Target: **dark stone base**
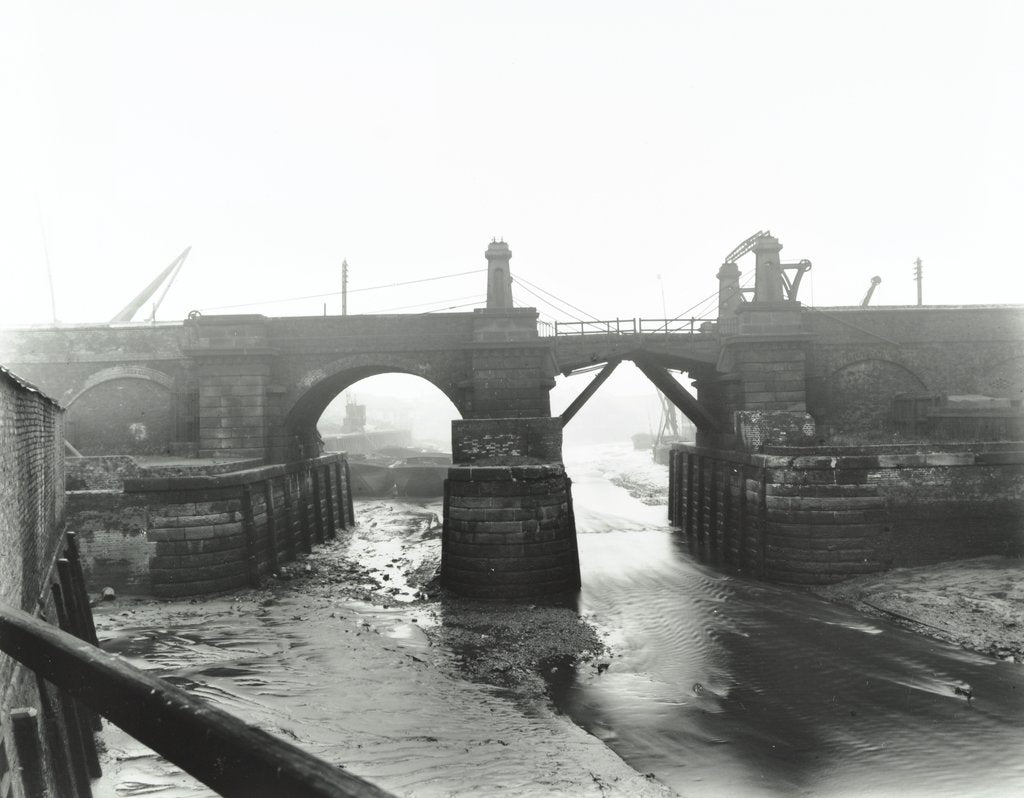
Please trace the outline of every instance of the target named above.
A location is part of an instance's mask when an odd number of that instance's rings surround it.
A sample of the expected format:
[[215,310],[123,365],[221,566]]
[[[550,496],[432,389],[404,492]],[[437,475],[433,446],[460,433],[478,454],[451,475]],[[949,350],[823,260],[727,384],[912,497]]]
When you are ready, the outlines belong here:
[[470,597],[508,599],[550,596],[579,590],[580,575],[570,483],[561,464],[512,466],[452,466],[446,486],[441,577],[443,586],[454,593]]

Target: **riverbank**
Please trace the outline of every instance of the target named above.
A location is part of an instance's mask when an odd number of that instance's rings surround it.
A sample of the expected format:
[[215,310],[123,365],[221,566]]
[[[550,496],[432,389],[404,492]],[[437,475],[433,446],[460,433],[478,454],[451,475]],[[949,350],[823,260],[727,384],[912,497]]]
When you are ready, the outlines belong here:
[[[600,669],[609,653],[596,632],[569,606],[468,601],[446,596],[435,585],[440,553],[439,505],[367,500],[357,508],[361,524],[288,565],[262,587],[201,600],[171,602],[123,597],[96,607],[97,627],[105,648],[224,707],[272,733],[278,734],[398,795],[635,796],[650,798],[675,794],[629,767],[605,744],[554,712],[547,698],[545,676],[566,668]],[[103,734],[106,750],[103,779],[93,786],[97,798],[157,791],[167,798],[212,794],[130,738],[109,727]]]
[[[887,618],[912,631],[1005,661],[1024,663],[1024,558],[990,556],[961,561],[953,561],[915,568],[898,568],[884,573],[852,578],[834,585],[808,587],[808,592],[826,600],[849,606],[868,616]],[[621,474],[610,477],[611,481],[645,504],[667,504],[666,482],[644,474],[639,477]]]
[[1024,559],[991,556],[962,561],[947,562],[923,567],[894,569],[890,571],[851,579],[835,585],[810,588],[810,592],[827,600],[845,604],[871,616],[887,618],[911,630],[1005,661],[1024,662]]

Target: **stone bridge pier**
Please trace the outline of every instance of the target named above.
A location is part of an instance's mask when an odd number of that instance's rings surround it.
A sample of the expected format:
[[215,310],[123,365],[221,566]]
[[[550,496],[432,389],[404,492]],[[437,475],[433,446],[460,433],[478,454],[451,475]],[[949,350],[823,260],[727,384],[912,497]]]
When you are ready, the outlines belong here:
[[509,273],[510,252],[505,242],[493,242],[488,249],[488,307],[474,311],[473,341],[469,349],[472,379],[464,419],[451,422],[453,462],[445,489],[441,584],[460,595],[487,598],[511,598],[551,595],[577,590],[581,585],[570,484],[562,462],[562,419],[551,417],[549,393],[554,384],[550,345],[538,338],[535,309],[513,309]]

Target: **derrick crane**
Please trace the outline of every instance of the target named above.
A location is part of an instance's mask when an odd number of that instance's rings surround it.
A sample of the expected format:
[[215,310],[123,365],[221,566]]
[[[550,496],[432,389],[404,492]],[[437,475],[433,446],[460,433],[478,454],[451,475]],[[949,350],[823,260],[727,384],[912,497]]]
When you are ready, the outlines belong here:
[[[810,270],[812,266],[811,260],[801,259],[800,261],[784,262],[780,263],[783,287],[787,300],[796,300],[803,274]],[[764,230],[755,233],[743,241],[727,255],[723,263],[735,264],[738,259],[753,250],[760,240],[771,237],[770,231]],[[741,292],[741,301],[749,301],[746,295],[754,292],[754,288],[743,288]],[[793,277],[790,276],[789,272],[794,272]]]
[[130,322],[134,316],[142,306],[166,281],[163,291],[157,301],[153,304],[150,316],[146,321],[154,321],[157,308],[162,302],[190,251],[190,245],[176,258],[138,295],[110,320],[110,323]]

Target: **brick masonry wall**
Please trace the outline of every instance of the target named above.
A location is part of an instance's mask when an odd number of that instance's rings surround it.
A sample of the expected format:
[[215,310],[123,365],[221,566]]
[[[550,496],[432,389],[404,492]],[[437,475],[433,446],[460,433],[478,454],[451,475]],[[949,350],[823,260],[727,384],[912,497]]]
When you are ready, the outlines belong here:
[[1024,399],[1024,306],[925,307],[821,308],[804,314],[804,326],[814,342],[807,349],[807,407],[824,431],[892,433],[892,396],[905,392],[925,392],[939,394],[979,394]]
[[953,446],[942,452],[925,452],[909,446],[791,448],[763,455],[685,446],[674,447],[670,463],[669,519],[688,534],[694,546],[711,558],[731,562],[769,580],[796,583],[827,583],[896,566],[914,566],[945,560],[995,554],[1024,555],[1024,447],[1018,444]]
[[142,477],[125,479],[123,491],[69,493],[69,523],[79,529],[87,577],[94,583],[108,585],[124,592],[171,596],[199,595],[253,585],[317,542],[322,542],[353,522],[347,465],[344,455],[332,454],[296,463],[199,476]]
[[[57,558],[64,556],[64,412],[58,404],[9,371],[0,366],[0,602],[57,623],[58,614],[51,584],[59,585],[65,600],[72,594],[71,586],[58,577]],[[72,703],[52,688],[43,693],[31,671],[19,665],[14,659],[0,653],[0,796],[24,796],[23,772],[33,764],[20,761],[11,710],[29,710],[23,719],[42,753],[41,779],[48,795],[71,795],[75,785],[87,789],[88,777],[80,772],[77,778],[67,767],[69,757],[68,740],[81,733],[74,720]]]
[[461,595],[488,598],[516,598],[554,594],[577,590],[581,584],[569,479],[562,464],[507,466],[452,466],[446,486],[445,517],[442,544],[442,582],[447,588]]
[[0,601],[28,611],[34,611],[37,597],[52,564],[64,523],[64,470],[63,435],[64,413],[56,403],[4,369],[0,369]]

